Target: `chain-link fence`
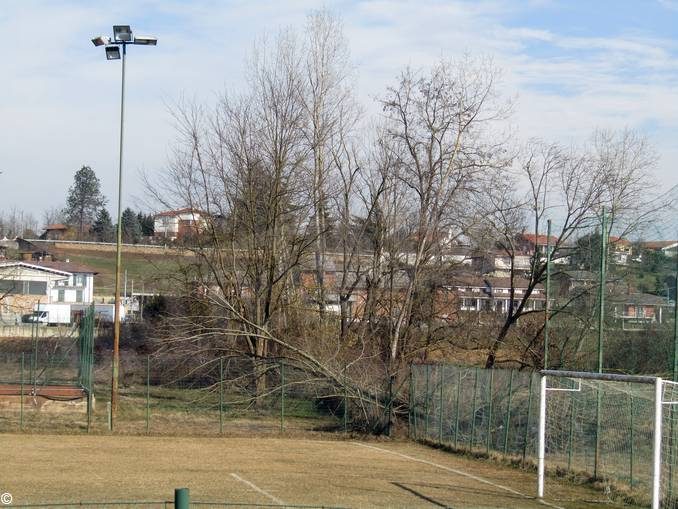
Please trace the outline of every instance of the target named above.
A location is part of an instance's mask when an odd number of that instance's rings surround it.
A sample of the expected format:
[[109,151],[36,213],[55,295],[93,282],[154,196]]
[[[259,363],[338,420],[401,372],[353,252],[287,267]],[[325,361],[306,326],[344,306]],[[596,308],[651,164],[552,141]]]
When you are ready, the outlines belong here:
[[[42,340],[37,347],[26,343],[24,351],[0,355],[0,431],[21,430],[66,432],[83,431],[133,433],[204,435],[223,433],[259,433],[307,431],[349,431],[353,425],[351,408],[357,408],[355,390],[348,391],[343,384],[314,374],[286,359],[262,359],[247,357],[202,357],[167,354],[145,355],[127,351],[122,352],[118,407],[111,420],[111,370],[107,352],[101,351],[92,361],[82,362],[76,345],[70,350],[62,343],[55,347]],[[83,372],[90,372],[90,378],[84,377]]]
[[528,372],[513,370],[470,368],[439,364],[435,365],[426,364],[411,366],[410,411],[410,429],[412,438],[431,441],[474,452],[496,452],[524,460],[534,458],[536,452],[539,396],[538,375]]

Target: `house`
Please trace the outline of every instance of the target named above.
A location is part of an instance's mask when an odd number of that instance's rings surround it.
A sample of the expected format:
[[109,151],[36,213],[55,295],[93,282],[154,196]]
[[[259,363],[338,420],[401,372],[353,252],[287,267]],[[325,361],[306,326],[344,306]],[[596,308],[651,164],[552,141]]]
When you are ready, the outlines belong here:
[[10,315],[20,315],[32,312],[35,304],[67,303],[90,304],[93,300],[94,276],[97,272],[85,266],[68,262],[40,261],[5,261],[0,264],[0,312],[3,316]]
[[473,256],[471,265],[474,271],[480,274],[491,275],[497,277],[510,277],[512,262],[514,272],[529,273],[532,267],[532,256],[524,252],[516,252],[512,257],[504,251],[491,251]]
[[16,240],[18,250],[22,260],[28,261],[32,260],[37,261],[50,261],[55,257],[43,246],[39,246],[35,243],[18,237]]
[[154,216],[154,238],[161,240],[163,239],[171,241],[193,236],[201,232],[204,228],[206,223],[205,219],[206,213],[193,208],[188,207],[180,209],[165,211],[159,213]]
[[44,229],[45,231],[40,235],[40,239],[47,240],[60,240],[65,238],[69,230],[69,226],[59,223],[47,225]]
[[[483,277],[468,275],[456,277],[454,281],[446,285],[447,289],[455,293],[459,300],[459,310],[464,311],[478,311],[495,312],[503,314],[508,313],[511,297],[511,278]],[[540,310],[545,308],[546,297],[543,286],[539,284],[533,290],[526,304],[526,310]],[[514,292],[513,297],[514,308],[522,300],[528,287],[528,279],[515,277],[513,281]]]
[[[443,263],[451,265],[472,265],[473,255],[474,251],[472,248],[463,246],[452,246],[428,255],[426,261],[429,263]],[[417,254],[413,251],[401,251],[395,255],[396,261],[401,264],[410,265],[414,264],[416,259]],[[386,261],[390,259],[389,253],[382,253],[381,257],[381,261]]]
[[660,252],[669,257],[675,257],[678,251],[678,240],[669,240],[667,241],[651,241],[641,242],[640,245],[641,248],[651,251]]
[[558,287],[558,294],[562,297],[566,297],[574,294],[583,292],[591,289],[598,285],[599,278],[598,275],[590,271],[582,270],[568,270],[555,273],[553,277]]
[[520,233],[516,238],[518,249],[529,255],[539,254],[541,256],[546,257],[547,245],[552,247],[555,246],[558,241],[558,237],[554,236],[547,237],[546,235],[541,235],[525,233]]
[[629,292],[625,293],[614,293],[607,299],[612,307],[613,315],[616,320],[621,320],[624,329],[628,329],[630,324],[649,324],[653,323],[662,324],[666,319],[666,313],[672,309],[674,305],[665,298],[656,295],[638,292]]
[[626,239],[620,237],[610,236],[608,240],[608,251],[611,258],[612,262],[618,265],[627,265],[631,258],[632,252],[632,243]]

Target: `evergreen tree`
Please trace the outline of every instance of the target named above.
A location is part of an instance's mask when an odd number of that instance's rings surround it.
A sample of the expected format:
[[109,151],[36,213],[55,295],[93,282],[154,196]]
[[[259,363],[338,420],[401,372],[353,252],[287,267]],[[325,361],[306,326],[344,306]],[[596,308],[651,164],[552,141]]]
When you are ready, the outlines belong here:
[[140,223],[142,235],[146,237],[154,236],[154,217],[150,214],[146,215],[141,212],[139,212],[137,216],[139,223]]
[[105,208],[101,208],[92,226],[91,231],[92,234],[98,242],[113,242],[115,238],[115,230],[112,223],[111,216]]
[[69,189],[66,207],[64,213],[69,224],[76,227],[79,239],[82,239],[87,226],[92,224],[99,209],[105,205],[106,201],[100,189],[100,182],[94,171],[88,166],[83,166],[75,174],[73,184]]
[[121,219],[122,227],[122,232],[123,242],[130,243],[137,243],[140,241],[142,234],[141,225],[136,214],[134,213],[132,209],[128,207],[123,211]]

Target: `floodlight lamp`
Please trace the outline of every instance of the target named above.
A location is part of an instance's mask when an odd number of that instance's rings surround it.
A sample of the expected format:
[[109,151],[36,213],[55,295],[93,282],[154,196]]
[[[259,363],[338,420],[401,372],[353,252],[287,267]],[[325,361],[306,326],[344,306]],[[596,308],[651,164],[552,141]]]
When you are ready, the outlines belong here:
[[134,44],[137,45],[153,45],[153,46],[157,45],[157,39],[156,37],[148,36],[135,36],[134,39]]
[[106,46],[105,51],[107,60],[115,60],[120,59],[120,50],[118,46]]
[[99,36],[92,39],[92,43],[96,46],[106,45],[110,43],[110,37],[104,36]]
[[115,25],[113,28],[113,32],[115,41],[124,42],[132,42],[132,33],[130,25]]

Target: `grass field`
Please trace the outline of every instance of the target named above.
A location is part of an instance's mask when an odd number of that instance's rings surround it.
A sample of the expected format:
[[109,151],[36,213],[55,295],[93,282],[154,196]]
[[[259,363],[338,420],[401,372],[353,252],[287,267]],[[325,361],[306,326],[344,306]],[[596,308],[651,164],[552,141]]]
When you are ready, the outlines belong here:
[[[164,253],[152,254],[129,253],[123,250],[122,257],[123,270],[127,270],[128,289],[131,293],[131,286],[133,280],[135,291],[142,291],[142,282],[145,291],[154,291],[161,290],[166,283],[167,275],[176,272],[178,265],[177,259]],[[95,295],[112,295],[114,291],[115,271],[115,251],[93,251],[74,249],[65,249],[61,248],[53,251],[61,260],[68,259],[74,263],[87,265],[98,272],[95,281]]]
[[533,497],[536,487],[534,474],[489,462],[467,458],[405,441],[362,441],[259,437],[245,438],[201,438],[3,434],[0,438],[3,457],[0,463],[0,491],[12,493],[14,504],[126,500],[170,500],[175,487],[189,487],[192,500],[282,506],[289,504],[347,507],[375,507],[534,508],[541,507],[564,508],[615,507],[604,495],[589,488],[567,485],[554,480],[548,481],[548,498],[540,502]]

